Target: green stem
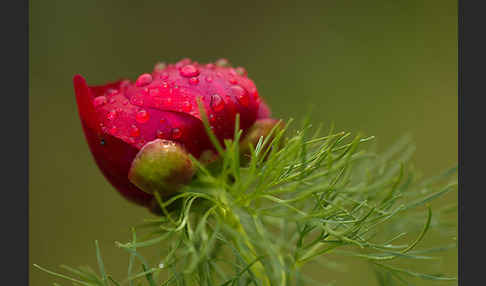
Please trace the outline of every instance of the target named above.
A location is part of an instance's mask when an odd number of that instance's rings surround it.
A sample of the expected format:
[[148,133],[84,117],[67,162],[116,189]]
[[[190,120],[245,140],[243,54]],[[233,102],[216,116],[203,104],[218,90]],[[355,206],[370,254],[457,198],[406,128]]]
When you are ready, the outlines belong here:
[[[254,262],[259,258],[255,255],[256,251],[254,246],[250,241],[249,237],[239,219],[234,213],[228,210],[223,210],[224,217],[229,223],[239,234],[239,238],[231,237],[236,247],[247,264],[251,264],[250,269],[255,275],[262,283],[262,285],[271,285],[270,281],[266,273],[264,266],[261,261]],[[242,240],[244,245],[249,249],[247,251],[244,247],[240,247],[238,240]]]

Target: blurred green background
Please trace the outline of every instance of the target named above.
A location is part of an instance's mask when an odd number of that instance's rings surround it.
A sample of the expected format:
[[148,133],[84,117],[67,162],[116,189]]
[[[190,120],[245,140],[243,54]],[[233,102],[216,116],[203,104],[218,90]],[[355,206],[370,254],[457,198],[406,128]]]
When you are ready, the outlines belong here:
[[[335,121],[337,129],[375,135],[380,149],[384,150],[401,135],[410,131],[418,147],[413,161],[425,176],[433,175],[457,163],[457,2],[452,0],[406,1],[329,1],[309,2],[261,1],[253,3],[246,1],[99,1],[43,0],[30,3],[30,261],[51,269],[58,269],[59,264],[96,266],[94,240],[99,239],[106,267],[118,278],[125,278],[128,255],[114,246],[114,241],[128,241],[129,228],[150,215],[144,210],[124,200],[105,180],[94,163],[83,135],[77,113],[71,77],[77,73],[84,75],[90,85],[100,84],[123,77],[134,78],[143,72],[150,71],[157,60],[173,62],[187,56],[202,63],[226,57],[235,65],[244,66],[273,110],[275,117],[301,119],[313,107],[312,122],[328,124]],[[324,282],[336,280],[338,285],[376,285],[370,269],[358,264],[350,264],[349,272],[341,273],[315,268],[315,274]],[[457,253],[451,250],[439,264],[438,270],[457,275]],[[56,279],[31,267],[29,285],[51,285]],[[434,236],[426,244],[450,243],[451,237]],[[455,192],[445,199],[450,202],[456,200]],[[419,286],[436,283],[418,282]]]

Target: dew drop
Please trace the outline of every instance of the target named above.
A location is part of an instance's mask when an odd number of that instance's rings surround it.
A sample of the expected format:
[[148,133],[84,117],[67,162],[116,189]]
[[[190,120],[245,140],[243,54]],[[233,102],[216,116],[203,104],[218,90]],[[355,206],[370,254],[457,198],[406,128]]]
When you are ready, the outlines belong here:
[[182,110],[185,112],[190,112],[192,109],[192,104],[188,101],[184,101],[186,102],[183,102],[182,106]]
[[105,94],[109,96],[111,96],[117,94],[118,92],[116,89],[110,88],[106,90]]
[[227,59],[223,58],[219,59],[218,59],[215,64],[220,67],[225,67],[229,65],[229,61]]
[[136,121],[140,123],[146,123],[150,118],[150,117],[149,113],[145,110],[141,110],[137,112],[136,117]]
[[194,77],[199,75],[199,70],[193,65],[188,65],[190,64],[183,66],[180,70],[180,75],[184,77]]
[[132,100],[134,105],[143,105],[144,103],[143,99],[143,95],[136,95],[138,96],[134,96],[131,100]]
[[165,62],[158,62],[154,67],[154,71],[161,71],[165,69],[167,65],[166,64]]
[[178,128],[173,128],[171,134],[172,132],[172,138],[177,139],[181,138],[182,134],[182,131]]
[[105,139],[101,139],[100,142],[101,145],[105,145],[106,144]]
[[130,136],[132,137],[136,137],[140,136],[140,131],[138,127],[134,125],[132,125],[130,131]]
[[113,110],[109,112],[108,112],[106,116],[106,120],[107,119],[111,121],[115,119],[117,114],[118,113],[114,110]]
[[93,103],[96,108],[97,107],[101,106],[105,104],[106,104],[107,100],[108,99],[104,96],[99,96],[97,97],[93,100]]
[[119,129],[115,126],[112,126],[109,131],[111,135],[116,135],[116,134],[118,130]]
[[170,106],[172,103],[172,99],[169,97],[165,98],[164,97],[165,104]]
[[189,79],[189,83],[193,85],[197,85],[199,83],[199,79],[196,77],[192,77]]
[[191,60],[188,58],[184,58],[182,59],[178,62],[176,63],[175,67],[178,69],[182,67],[191,63]]
[[126,91],[126,87],[127,89],[131,84],[129,80],[123,80],[120,84],[120,90],[124,91],[125,89]]
[[157,88],[152,88],[150,89],[149,90],[149,94],[151,97],[155,97],[159,95],[160,94],[160,90]]
[[213,78],[209,76],[208,76],[205,78],[206,82],[210,83],[213,82]]
[[211,98],[211,102],[210,104],[213,110],[217,112],[221,111],[225,107],[225,103],[221,96],[217,94],[213,94]]
[[145,86],[151,83],[152,81],[152,75],[147,73],[140,75],[136,81],[136,86],[140,87]]
[[245,89],[238,85],[234,85],[236,86],[231,86],[230,91],[233,96],[235,96],[239,103],[246,107],[247,106],[249,105],[250,99],[248,92]]
[[245,68],[243,67],[238,67],[234,70],[240,75],[246,76],[247,74],[247,72]]

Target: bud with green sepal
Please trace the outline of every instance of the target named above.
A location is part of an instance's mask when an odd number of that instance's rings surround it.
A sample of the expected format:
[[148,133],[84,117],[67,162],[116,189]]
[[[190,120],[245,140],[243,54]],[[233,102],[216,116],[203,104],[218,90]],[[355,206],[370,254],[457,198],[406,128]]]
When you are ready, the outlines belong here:
[[152,194],[158,192],[162,198],[170,197],[186,184],[189,183],[195,172],[195,168],[188,154],[181,145],[172,141],[160,139],[156,139],[146,144],[138,153],[131,165],[128,177],[132,183],[145,192]]

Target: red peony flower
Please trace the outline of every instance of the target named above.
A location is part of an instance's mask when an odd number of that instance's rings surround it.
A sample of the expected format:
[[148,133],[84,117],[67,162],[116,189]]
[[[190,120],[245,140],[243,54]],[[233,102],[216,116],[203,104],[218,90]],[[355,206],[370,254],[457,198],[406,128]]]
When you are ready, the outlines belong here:
[[271,112],[259,96],[253,81],[247,77],[246,71],[242,68],[228,67],[226,59],[204,65],[192,62],[188,59],[184,59],[174,64],[157,64],[152,73],[141,74],[136,81],[122,80],[100,86],[88,86],[84,78],[76,74],[73,79],[79,114],[88,144],[97,164],[110,183],[126,198],[141,205],[147,206],[151,203],[153,195],[138,188],[127,177],[133,161],[142,147],[158,138],[178,143],[182,148],[198,159],[204,151],[213,149],[202,122],[197,103],[198,97],[205,107],[212,130],[220,141],[233,137],[236,114],[240,114],[240,126],[244,133],[259,119],[268,118]]

